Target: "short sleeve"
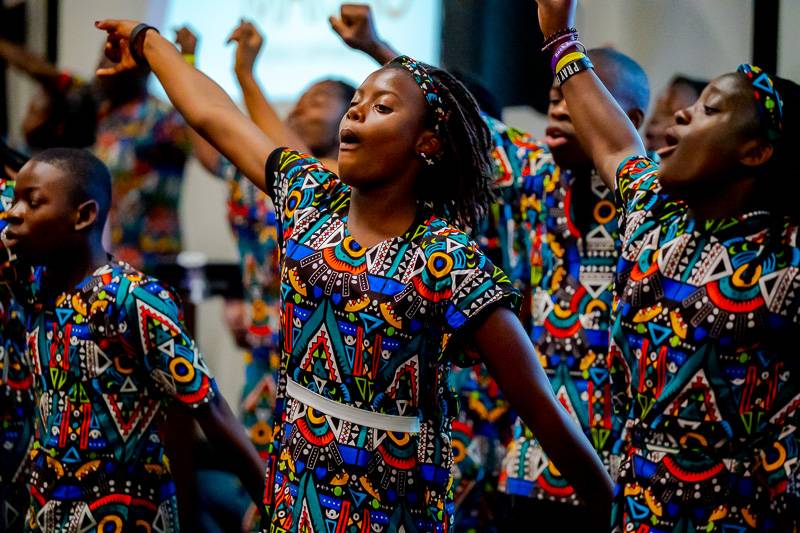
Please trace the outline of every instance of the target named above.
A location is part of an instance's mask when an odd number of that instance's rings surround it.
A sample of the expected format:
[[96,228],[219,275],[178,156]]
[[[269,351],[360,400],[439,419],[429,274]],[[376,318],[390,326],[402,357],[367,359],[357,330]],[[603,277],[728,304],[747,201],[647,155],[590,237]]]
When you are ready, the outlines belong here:
[[649,207],[648,202],[643,203],[642,200],[646,198],[657,198],[661,192],[658,180],[658,173],[659,167],[657,163],[648,157],[638,155],[629,157],[621,162],[616,172],[616,202],[623,212],[628,215],[635,211]]
[[459,233],[438,237],[425,247],[426,267],[423,275],[427,285],[434,287],[436,294],[449,296],[440,301],[440,310],[444,333],[441,350],[443,355],[461,366],[475,364],[475,355],[470,346],[470,335],[479,326],[492,310],[500,306],[511,310],[518,316],[521,303],[521,295],[513,286],[508,276],[490,261],[466,235]]
[[271,153],[266,161],[265,170],[266,191],[272,200],[280,221],[285,224],[297,210],[318,207],[339,188],[344,187],[339,178],[319,161],[311,156],[285,148],[278,148]]
[[139,285],[131,285],[125,294],[125,301],[121,304],[125,326],[123,334],[130,346],[137,350],[141,349],[145,369],[157,390],[190,408],[196,408],[212,400],[216,393],[216,384],[202,356],[182,322],[179,299],[173,292],[152,280]]

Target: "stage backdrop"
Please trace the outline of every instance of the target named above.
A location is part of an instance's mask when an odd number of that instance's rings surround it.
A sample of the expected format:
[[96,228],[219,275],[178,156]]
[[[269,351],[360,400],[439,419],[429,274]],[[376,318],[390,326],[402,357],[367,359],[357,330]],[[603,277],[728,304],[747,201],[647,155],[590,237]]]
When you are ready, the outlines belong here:
[[[267,38],[256,68],[258,77],[270,97],[280,101],[295,100],[310,83],[323,77],[335,77],[357,85],[378,66],[370,59],[347,48],[329,26],[328,17],[337,12],[340,2],[336,0],[227,0],[223,3],[216,0],[172,0],[165,11],[162,31],[174,37],[173,29],[186,23],[201,36],[197,65],[236,98],[240,94],[232,71],[234,45],[225,45],[225,40],[241,18],[252,19]],[[364,3],[371,4],[380,33],[398,49],[423,61],[439,63],[441,7],[440,1],[424,0],[373,0]],[[160,88],[155,82],[152,88],[158,92]]]

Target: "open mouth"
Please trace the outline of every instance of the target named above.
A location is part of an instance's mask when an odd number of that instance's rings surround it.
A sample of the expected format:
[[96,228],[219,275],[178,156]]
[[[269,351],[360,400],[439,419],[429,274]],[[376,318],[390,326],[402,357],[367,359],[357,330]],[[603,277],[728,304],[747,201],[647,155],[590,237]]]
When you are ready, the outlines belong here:
[[679,141],[679,139],[671,129],[667,129],[665,133],[665,140],[667,145],[657,150],[657,153],[662,160],[671,155],[677,148]]
[[562,130],[556,127],[548,127],[545,131],[545,136],[544,141],[546,145],[550,148],[556,148],[563,145],[568,142],[569,138]]
[[360,140],[357,134],[348,128],[345,128],[340,131],[340,151],[352,150],[358,147]]

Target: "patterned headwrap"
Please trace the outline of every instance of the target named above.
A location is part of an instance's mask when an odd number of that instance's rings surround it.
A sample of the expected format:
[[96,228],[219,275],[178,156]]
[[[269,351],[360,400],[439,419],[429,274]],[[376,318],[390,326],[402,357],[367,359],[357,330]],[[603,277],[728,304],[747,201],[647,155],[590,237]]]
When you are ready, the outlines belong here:
[[759,113],[760,119],[770,141],[774,141],[780,138],[783,126],[782,100],[770,76],[756,65],[743,64],[738,67],[737,71],[745,76],[750,82],[754,89],[754,96]]
[[433,79],[424,64],[406,55],[402,55],[393,59],[388,63],[391,65],[397,65],[408,71],[422,91],[425,99],[433,114],[435,122],[434,126],[437,133],[448,118],[448,114],[443,101],[439,93],[437,84]]

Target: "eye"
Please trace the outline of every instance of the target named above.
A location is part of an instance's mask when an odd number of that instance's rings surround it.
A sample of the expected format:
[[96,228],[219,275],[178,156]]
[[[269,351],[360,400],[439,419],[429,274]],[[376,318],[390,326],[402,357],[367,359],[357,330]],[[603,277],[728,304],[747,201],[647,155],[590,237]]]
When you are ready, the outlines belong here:
[[382,114],[391,113],[392,109],[382,104],[375,104],[374,109],[378,112]]
[[351,101],[348,106],[348,109],[353,107],[357,105],[359,103],[356,101]]
[[719,112],[719,109],[705,105],[704,106],[704,111],[706,115],[711,115],[716,113]]

